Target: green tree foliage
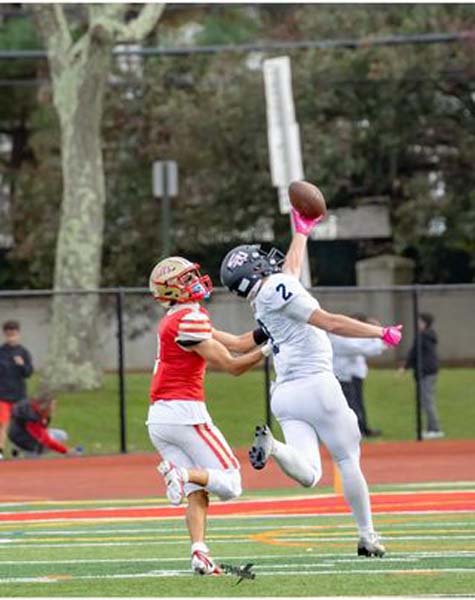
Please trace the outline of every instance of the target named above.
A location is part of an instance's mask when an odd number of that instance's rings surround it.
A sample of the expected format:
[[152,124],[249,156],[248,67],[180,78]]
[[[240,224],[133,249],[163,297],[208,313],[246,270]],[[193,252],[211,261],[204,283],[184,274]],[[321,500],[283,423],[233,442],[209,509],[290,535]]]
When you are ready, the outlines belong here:
[[[389,202],[394,233],[390,250],[417,258],[419,282],[475,281],[475,236],[474,111],[473,45],[468,41],[462,43],[379,47],[371,45],[372,37],[447,31],[464,31],[474,19],[472,5],[277,5],[254,7],[193,8],[171,18],[167,12],[160,28],[160,41],[169,45],[233,43],[270,40],[367,39],[367,44],[359,49],[301,50],[291,52],[297,118],[300,124],[306,177],[320,184],[331,206],[355,206],[369,198],[384,197]],[[288,229],[288,218],[278,215],[276,195],[270,184],[263,82],[258,60],[277,54],[227,54],[150,58],[143,61],[143,73],[115,70],[107,95],[103,131],[107,197],[102,283],[108,285],[146,285],[148,273],[161,254],[159,202],[151,197],[151,162],[158,159],[174,159],[179,163],[180,193],[174,204],[174,249],[199,259],[215,273],[221,252],[231,243],[250,238],[260,240],[266,224],[262,217],[270,219],[279,245],[285,246]],[[46,203],[48,173],[43,183],[29,179],[24,193]],[[38,158],[38,168],[55,163],[53,147]],[[50,266],[43,271],[52,275],[47,243],[37,245],[36,250]],[[363,254],[381,251],[381,244],[363,245]],[[193,23],[197,32],[193,43],[183,35]]]
[[[31,256],[32,240],[35,236],[34,225],[42,208],[24,204],[22,179],[28,171],[36,170],[35,153],[32,140],[36,127],[34,115],[38,105],[38,90],[34,83],[36,78],[41,76],[41,66],[36,60],[21,59],[2,63],[0,95],[0,176],[3,191],[8,199],[8,210],[1,216],[5,217],[0,224],[0,233],[13,236],[14,245],[9,254],[10,260],[0,272],[0,283],[7,288],[11,283],[37,286],[38,282],[34,275],[30,278],[29,260]],[[10,16],[0,24],[0,48],[7,50],[25,50],[38,48],[39,44],[32,22],[16,14],[12,8]],[[28,218],[33,212],[35,216],[31,222]],[[56,236],[53,227],[52,236]]]

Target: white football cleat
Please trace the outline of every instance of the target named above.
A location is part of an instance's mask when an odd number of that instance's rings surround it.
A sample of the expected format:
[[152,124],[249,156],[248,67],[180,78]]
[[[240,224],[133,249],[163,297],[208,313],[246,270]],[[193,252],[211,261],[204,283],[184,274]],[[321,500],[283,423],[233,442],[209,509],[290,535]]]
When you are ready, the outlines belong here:
[[184,490],[184,485],[187,480],[185,469],[177,467],[167,460],[161,462],[157,469],[160,474],[164,477],[167,487],[166,491],[168,499],[172,505],[180,505],[185,495]]
[[438,430],[430,430],[426,431],[422,431],[422,438],[423,440],[427,440],[443,438],[445,435],[444,431]]
[[375,557],[382,558],[386,551],[384,547],[381,542],[380,537],[377,533],[373,532],[366,537],[360,537],[357,548],[357,552],[358,556]]
[[264,468],[272,452],[274,439],[272,433],[267,425],[257,426],[255,430],[255,438],[252,446],[248,453],[251,464],[256,470],[260,470]]
[[208,551],[202,550],[195,550],[192,552],[191,563],[192,569],[195,574],[202,575],[222,575],[222,570],[214,561],[210,556]]

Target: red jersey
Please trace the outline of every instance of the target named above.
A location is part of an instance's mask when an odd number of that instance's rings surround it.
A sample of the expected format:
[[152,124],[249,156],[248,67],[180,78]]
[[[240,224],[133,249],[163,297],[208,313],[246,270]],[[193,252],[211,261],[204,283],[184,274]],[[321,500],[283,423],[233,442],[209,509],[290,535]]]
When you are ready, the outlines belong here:
[[150,388],[150,399],[152,403],[158,400],[182,400],[205,401],[204,386],[204,376],[207,362],[197,353],[186,349],[187,345],[211,338],[212,327],[207,311],[199,305],[188,305],[184,307],[173,307],[159,323],[158,332],[158,352]]

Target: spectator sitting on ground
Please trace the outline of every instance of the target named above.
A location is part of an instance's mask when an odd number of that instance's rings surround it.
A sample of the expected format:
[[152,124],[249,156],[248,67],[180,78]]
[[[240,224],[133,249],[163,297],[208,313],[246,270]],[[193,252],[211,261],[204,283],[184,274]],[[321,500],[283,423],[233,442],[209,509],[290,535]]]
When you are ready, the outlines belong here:
[[14,404],[22,400],[26,399],[26,390],[25,379],[31,376],[33,369],[30,352],[20,344],[20,324],[16,321],[10,320],[3,323],[3,330],[5,342],[0,348],[0,460],[3,459],[3,451],[6,439],[10,417]]
[[55,407],[55,400],[50,394],[44,393],[36,397],[18,402],[13,408],[8,433],[9,438],[15,449],[28,455],[40,455],[48,450],[65,454],[70,452],[68,448],[64,443],[68,437],[65,431],[58,429],[47,429]]

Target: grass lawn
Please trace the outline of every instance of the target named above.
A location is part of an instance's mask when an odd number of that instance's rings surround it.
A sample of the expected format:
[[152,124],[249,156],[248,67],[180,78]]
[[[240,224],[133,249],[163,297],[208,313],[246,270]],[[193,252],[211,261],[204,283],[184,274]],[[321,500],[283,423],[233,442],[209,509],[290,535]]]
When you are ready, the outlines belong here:
[[[119,447],[119,420],[117,382],[117,376],[109,373],[105,376],[103,389],[94,392],[64,393],[58,396],[58,411],[52,425],[68,430],[72,444],[82,444],[88,453],[101,453],[116,452]],[[210,372],[207,376],[206,388],[210,413],[233,447],[247,446],[251,440],[254,426],[265,420],[264,379],[263,372],[259,370],[234,378],[227,374]],[[399,376],[393,370],[372,370],[366,382],[366,404],[370,426],[383,429],[383,440],[408,440],[415,438],[415,411],[414,386],[411,374]],[[438,388],[438,406],[442,425],[448,438],[472,438],[474,433],[473,424],[475,420],[475,369],[447,369],[440,372]],[[149,374],[128,374],[126,378],[127,410],[127,438],[129,451],[147,451],[152,450],[144,423],[147,415]]]

